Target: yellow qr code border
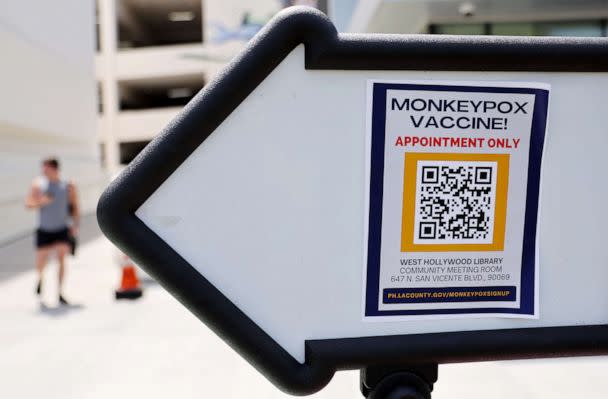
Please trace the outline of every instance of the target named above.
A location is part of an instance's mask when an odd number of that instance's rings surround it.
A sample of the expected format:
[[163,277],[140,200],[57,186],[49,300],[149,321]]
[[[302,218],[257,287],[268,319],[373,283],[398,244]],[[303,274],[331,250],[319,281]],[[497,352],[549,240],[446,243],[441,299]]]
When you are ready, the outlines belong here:
[[[500,251],[504,250],[509,170],[509,154],[478,154],[456,153],[405,153],[404,158],[403,202],[402,215],[401,252],[440,252],[463,251]],[[493,238],[492,243],[486,244],[414,244],[414,234],[417,166],[420,160],[425,161],[431,160],[446,161],[486,161],[497,162],[497,175]]]

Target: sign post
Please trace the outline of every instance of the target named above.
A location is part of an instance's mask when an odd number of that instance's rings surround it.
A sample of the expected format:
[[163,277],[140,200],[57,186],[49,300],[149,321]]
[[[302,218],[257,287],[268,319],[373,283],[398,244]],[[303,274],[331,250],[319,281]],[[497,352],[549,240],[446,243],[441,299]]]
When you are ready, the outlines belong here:
[[419,397],[429,397],[438,363],[601,354],[608,354],[608,254],[605,250],[608,192],[604,183],[608,117],[604,106],[608,83],[608,41],[604,39],[365,35],[341,35],[321,12],[295,7],[279,13],[215,81],[207,85],[105,191],[98,205],[98,222],[106,235],[279,388],[294,394],[308,394],[323,388],[338,369],[362,369],[363,395],[386,397],[404,389]]

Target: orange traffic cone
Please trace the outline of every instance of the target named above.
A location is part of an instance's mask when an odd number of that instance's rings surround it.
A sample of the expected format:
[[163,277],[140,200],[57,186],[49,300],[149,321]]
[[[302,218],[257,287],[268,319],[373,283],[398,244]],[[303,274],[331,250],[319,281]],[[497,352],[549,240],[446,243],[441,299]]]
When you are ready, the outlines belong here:
[[143,292],[140,286],[135,267],[130,259],[125,256],[125,257],[122,267],[122,273],[121,284],[119,289],[115,291],[115,299],[136,299],[142,296]]

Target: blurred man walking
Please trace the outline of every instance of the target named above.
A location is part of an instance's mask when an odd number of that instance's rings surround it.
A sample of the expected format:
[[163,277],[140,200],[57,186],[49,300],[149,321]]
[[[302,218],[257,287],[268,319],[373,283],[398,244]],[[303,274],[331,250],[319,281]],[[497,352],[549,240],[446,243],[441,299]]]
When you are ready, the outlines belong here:
[[59,265],[58,277],[59,283],[59,302],[62,306],[68,304],[63,295],[63,284],[65,273],[65,258],[70,250],[70,236],[75,238],[78,232],[79,222],[79,207],[75,184],[60,179],[59,166],[58,160],[54,158],[47,158],[42,163],[42,176],[35,179],[32,184],[30,192],[25,202],[26,208],[39,210],[38,227],[36,234],[36,266],[38,273],[38,281],[35,292],[40,296],[43,285],[43,273],[50,256],[56,254]]

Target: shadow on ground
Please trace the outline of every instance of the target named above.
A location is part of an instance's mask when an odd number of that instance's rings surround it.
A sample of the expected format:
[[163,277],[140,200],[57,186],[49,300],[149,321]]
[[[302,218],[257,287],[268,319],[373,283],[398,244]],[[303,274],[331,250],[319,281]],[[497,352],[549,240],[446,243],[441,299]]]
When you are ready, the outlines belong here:
[[51,317],[61,317],[73,312],[83,310],[85,307],[81,304],[72,304],[64,305],[50,306],[44,303],[40,303],[39,312],[40,314]]
[[150,277],[143,277],[140,279],[140,283],[142,287],[143,288],[150,288],[159,286],[158,282]]

